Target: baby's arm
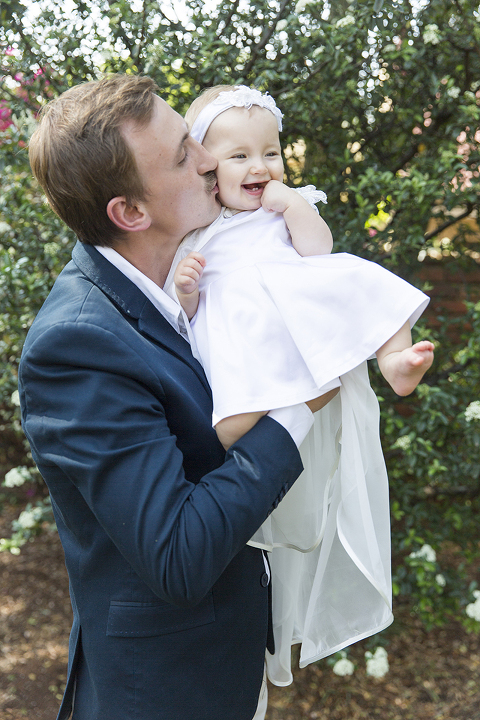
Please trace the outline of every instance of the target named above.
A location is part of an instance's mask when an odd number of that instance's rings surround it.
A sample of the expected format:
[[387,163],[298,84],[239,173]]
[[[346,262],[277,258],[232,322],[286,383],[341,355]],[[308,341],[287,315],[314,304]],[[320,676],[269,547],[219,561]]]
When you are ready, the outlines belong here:
[[410,327],[408,322],[377,351],[376,355],[381,372],[396,393],[401,396],[411,394],[433,362],[434,352],[434,345],[428,341],[422,341],[412,345]]
[[198,283],[202,275],[206,262],[204,257],[200,254],[196,252],[192,252],[179,262],[174,274],[174,282],[178,299],[189,320],[194,316],[197,310],[199,297]]
[[327,254],[331,252],[333,244],[332,234],[324,220],[310,204],[299,193],[280,182],[272,179],[265,187],[262,197],[262,207],[267,211],[274,211],[282,213],[291,236],[293,246],[300,255],[305,256]]

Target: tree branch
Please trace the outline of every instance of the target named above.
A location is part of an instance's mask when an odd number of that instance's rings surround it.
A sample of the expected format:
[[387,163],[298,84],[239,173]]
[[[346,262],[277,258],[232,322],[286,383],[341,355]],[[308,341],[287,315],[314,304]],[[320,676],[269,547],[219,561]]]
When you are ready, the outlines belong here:
[[143,0],[142,22],[140,36],[137,46],[136,52],[135,54],[134,61],[138,66],[138,62],[143,45],[146,35],[146,29],[147,7],[147,0]]
[[460,215],[451,219],[446,221],[430,232],[424,235],[424,242],[426,242],[447,228],[451,226],[465,218],[468,217],[474,208],[474,203],[467,203],[467,207],[465,211]]
[[263,50],[275,31],[276,25],[283,15],[284,11],[290,0],[282,0],[281,6],[277,15],[274,19],[271,25],[266,27],[262,36],[258,44],[253,47],[250,59],[243,69],[243,76],[246,78],[251,70],[261,50]]
[[315,76],[324,70],[324,69],[328,64],[327,60],[319,66],[313,71],[305,78],[300,80],[293,85],[286,86],[282,88],[271,93],[273,97],[277,97],[283,93],[288,91],[292,89],[292,87],[296,89],[301,86],[306,84]]
[[229,26],[233,16],[237,11],[239,3],[239,0],[235,0],[231,4],[231,8],[229,13],[225,21],[223,21],[224,24],[221,32],[218,25],[217,27],[216,34],[217,39],[219,39],[221,35],[226,29]]

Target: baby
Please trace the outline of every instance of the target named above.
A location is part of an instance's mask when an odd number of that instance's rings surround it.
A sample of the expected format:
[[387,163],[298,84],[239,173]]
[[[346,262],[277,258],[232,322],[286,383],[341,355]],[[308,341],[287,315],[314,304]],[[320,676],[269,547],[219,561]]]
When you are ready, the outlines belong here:
[[213,423],[226,449],[270,410],[306,403],[315,413],[313,426],[300,448],[305,471],[248,544],[270,551],[276,653],[267,657],[268,678],[278,686],[291,683],[290,644],[301,642],[301,667],[385,628],[392,622],[388,482],[380,441],[378,402],[370,386],[366,361],[376,354],[383,375],[399,395],[411,394],[433,361],[433,344],[427,340],[412,345],[410,329],[430,300],[420,290],[376,264],[346,253],[331,254],[332,236],[314,204],[327,198],[311,186],[294,190],[284,185],[279,135],[282,115],[272,98],[248,87],[209,89],[194,102],[185,117],[194,137],[218,159],[217,175],[221,211],[214,223],[187,236],[178,250],[165,289],[169,290],[174,279],[176,294],[189,320],[192,349],[203,365],[213,392]]
[[[255,211],[260,208],[269,213],[280,213],[288,229],[292,246],[301,257],[328,254],[332,247],[332,237],[328,227],[316,210],[299,192],[283,184],[284,173],[279,137],[278,116],[271,109],[253,104],[251,108],[233,106],[216,116],[207,129],[202,141],[207,150],[218,160],[217,175],[220,203],[235,213]],[[381,347],[375,349],[380,370],[397,394],[406,396],[413,391],[433,361],[433,344],[425,340],[412,346],[409,322],[405,322]],[[178,298],[188,317],[192,319],[197,311],[199,298],[199,285],[206,263],[204,255],[194,251],[179,263],[175,273],[175,285]],[[252,427],[270,408],[264,407],[257,411],[233,415],[219,420],[216,425],[216,430],[226,449]],[[225,87],[208,91],[193,103],[187,116],[188,122],[199,112],[205,103],[209,104],[224,91]],[[260,234],[256,240],[261,245],[262,239]],[[313,398],[304,398],[312,403]],[[239,243],[239,253],[243,252]]]

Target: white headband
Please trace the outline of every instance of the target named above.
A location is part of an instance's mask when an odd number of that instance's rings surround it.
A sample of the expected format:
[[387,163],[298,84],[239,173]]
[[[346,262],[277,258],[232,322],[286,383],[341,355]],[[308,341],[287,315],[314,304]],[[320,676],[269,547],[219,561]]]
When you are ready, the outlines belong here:
[[276,118],[279,131],[282,131],[282,119],[283,115],[275,103],[274,99],[268,94],[263,94],[258,90],[241,85],[235,86],[234,90],[221,92],[213,101],[203,108],[195,120],[191,129],[190,134],[198,142],[202,143],[205,136],[210,125],[217,116],[228,109],[235,107],[244,107],[249,110],[254,104],[270,110]]

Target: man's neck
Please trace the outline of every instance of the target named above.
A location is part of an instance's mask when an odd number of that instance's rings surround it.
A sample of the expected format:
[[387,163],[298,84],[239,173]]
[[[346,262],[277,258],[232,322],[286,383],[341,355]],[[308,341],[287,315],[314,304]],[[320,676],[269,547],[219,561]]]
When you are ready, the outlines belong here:
[[170,241],[163,241],[159,243],[153,243],[150,237],[145,237],[140,233],[136,233],[119,241],[114,245],[114,249],[124,258],[161,288],[163,288],[180,241],[172,238]]

